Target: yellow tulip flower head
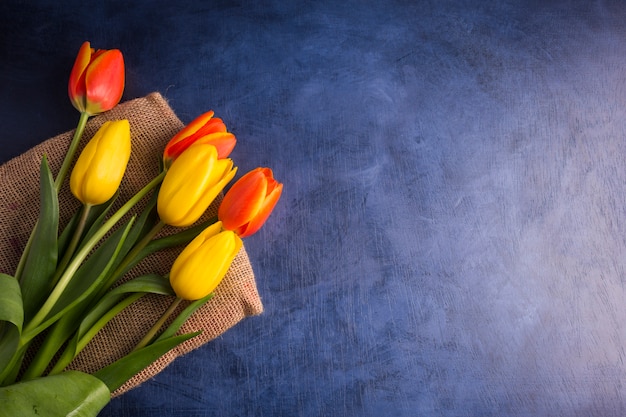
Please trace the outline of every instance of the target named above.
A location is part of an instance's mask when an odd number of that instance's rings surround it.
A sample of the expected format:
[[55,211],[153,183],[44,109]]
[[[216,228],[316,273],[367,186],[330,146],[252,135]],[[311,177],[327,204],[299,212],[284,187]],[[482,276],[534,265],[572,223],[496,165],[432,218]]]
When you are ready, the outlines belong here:
[[131,149],[130,126],[128,120],[106,121],[85,147],[78,158],[70,177],[70,189],[74,196],[84,204],[95,205],[101,204],[109,200],[118,189],[124,174],[130,157]]
[[197,143],[191,146],[175,159],[168,169],[160,189],[157,201],[157,211],[162,221],[166,224],[179,227],[188,226],[196,222],[226,185],[235,176],[236,170],[231,159],[218,159],[218,154],[214,145]]
[[222,222],[217,222],[206,229],[193,240],[188,245],[181,253],[174,262],[170,272],[170,283],[178,297],[187,300],[195,300],[203,298],[215,290],[226,274],[233,260],[243,245],[242,240],[232,231],[222,230]]

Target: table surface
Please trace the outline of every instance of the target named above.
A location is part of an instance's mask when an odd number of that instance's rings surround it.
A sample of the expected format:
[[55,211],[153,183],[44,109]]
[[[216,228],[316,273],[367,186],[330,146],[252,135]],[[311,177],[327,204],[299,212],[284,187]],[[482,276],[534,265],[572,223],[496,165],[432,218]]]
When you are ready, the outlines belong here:
[[246,319],[213,342],[176,361],[154,379],[109,403],[102,416],[623,416],[626,409],[626,287],[626,3],[614,0],[524,1],[473,2],[469,0],[314,1],[97,1],[0,1],[0,162],[5,162],[47,138],[74,128],[78,115],[67,100],[66,82],[78,47],[86,39],[99,48],[121,48],[126,59],[127,77],[124,101],[159,91],[185,124],[209,108],[222,117],[240,141],[233,155],[242,171],[269,165],[284,184],[283,198],[263,230],[245,241],[266,311],[261,316]]

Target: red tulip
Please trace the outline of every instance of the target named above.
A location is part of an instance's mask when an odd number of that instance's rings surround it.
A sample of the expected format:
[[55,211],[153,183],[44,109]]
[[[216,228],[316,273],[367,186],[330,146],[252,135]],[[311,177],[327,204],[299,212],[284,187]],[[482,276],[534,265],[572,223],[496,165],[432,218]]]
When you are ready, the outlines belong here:
[[68,93],[73,106],[79,111],[91,115],[95,115],[111,109],[117,105],[121,99],[125,84],[124,62],[122,54],[119,50],[96,50],[90,47],[90,42],[84,42],[79,51],[70,75],[68,86]]
[[236,138],[232,133],[228,132],[226,126],[220,118],[213,118],[215,112],[209,111],[199,116],[174,136],[165,147],[163,157],[166,168],[183,152],[193,144],[197,143],[212,144],[217,150],[219,160],[229,156],[236,144]]
[[224,229],[233,231],[243,238],[251,235],[258,231],[267,219],[278,201],[282,192],[283,184],[276,181],[270,168],[256,168],[245,175],[236,182],[225,195],[218,210],[218,218],[222,221]]

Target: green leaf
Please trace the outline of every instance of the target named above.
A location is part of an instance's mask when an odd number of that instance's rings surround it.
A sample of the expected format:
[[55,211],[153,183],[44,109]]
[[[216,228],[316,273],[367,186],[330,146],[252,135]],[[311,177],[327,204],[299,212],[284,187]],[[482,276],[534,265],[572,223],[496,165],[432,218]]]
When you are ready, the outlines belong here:
[[133,279],[124,283],[119,286],[114,288],[110,293],[122,293],[141,292],[165,295],[173,295],[175,294],[169,282],[169,280],[162,276],[157,274],[148,274]]
[[68,371],[61,374],[41,378],[0,388],[0,417],[27,417],[31,416],[46,417],[72,416],[77,417],[95,417],[110,400],[110,392],[105,384],[99,379],[91,375],[76,371]]
[[136,374],[166,353],[178,345],[200,334],[200,332],[194,332],[170,338],[147,346],[139,350],[133,352],[93,374],[95,376],[103,381],[108,387],[111,392],[115,391]]
[[22,328],[24,315],[22,301],[22,297],[20,287],[18,282],[15,278],[5,274],[0,273],[0,321],[3,321],[11,323],[16,326],[20,333]]
[[23,355],[20,351],[20,333],[16,326],[12,325],[5,325],[0,328],[0,386],[2,386],[6,380],[12,380],[15,375],[15,367],[19,368]]
[[16,356],[23,323],[23,311],[21,293],[19,284],[15,278],[5,274],[0,274],[0,384],[9,374],[11,369],[18,359]]
[[59,210],[58,197],[54,185],[54,181],[45,156],[43,156],[40,168],[40,210],[39,217],[28,254],[20,278],[21,288],[23,300],[25,319],[31,318],[46,298],[50,290],[51,278],[55,272],[57,261],[57,240],[59,216]]

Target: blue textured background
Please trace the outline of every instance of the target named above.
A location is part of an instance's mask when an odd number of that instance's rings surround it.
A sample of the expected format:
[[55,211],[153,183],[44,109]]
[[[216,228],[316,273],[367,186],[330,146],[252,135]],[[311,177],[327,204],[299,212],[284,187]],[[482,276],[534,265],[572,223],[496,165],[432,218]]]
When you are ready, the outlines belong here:
[[150,382],[111,402],[103,416],[626,416],[626,291],[625,284],[626,252],[626,4],[616,0],[502,1],[201,1],[98,1],[0,1],[0,163],[49,137],[74,128],[78,117],[66,96],[67,77],[80,43],[88,39],[97,47],[122,49],[128,70],[124,100],[160,91],[184,123],[213,108],[240,140],[233,156],[243,172],[260,165],[271,166],[285,187],[281,202],[263,230],[246,241],[266,311],[263,315],[245,320],[214,342],[178,360]]

